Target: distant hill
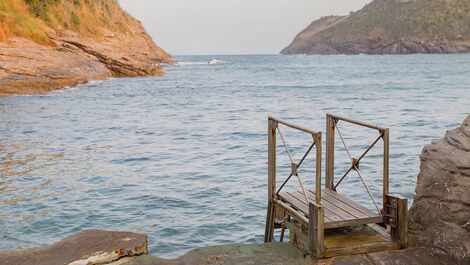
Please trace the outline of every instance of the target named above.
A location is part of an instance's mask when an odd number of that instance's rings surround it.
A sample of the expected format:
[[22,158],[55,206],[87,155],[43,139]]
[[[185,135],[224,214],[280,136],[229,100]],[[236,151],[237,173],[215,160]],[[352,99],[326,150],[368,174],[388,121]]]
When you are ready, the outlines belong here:
[[457,53],[470,52],[470,0],[374,0],[359,11],[353,12],[346,16],[328,16],[315,21],[296,36],[292,43],[281,51],[282,54],[396,54],[423,53]]
[[163,75],[162,63],[169,63],[173,61],[170,55],[156,45],[140,22],[122,10],[117,0],[0,0],[0,97],[9,95],[39,93],[48,91],[94,80],[112,77],[131,77],[136,76]]

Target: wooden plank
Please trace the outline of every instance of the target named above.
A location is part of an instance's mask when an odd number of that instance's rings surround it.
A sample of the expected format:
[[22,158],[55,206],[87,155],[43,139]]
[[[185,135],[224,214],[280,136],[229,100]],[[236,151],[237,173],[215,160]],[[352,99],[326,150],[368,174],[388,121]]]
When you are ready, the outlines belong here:
[[[350,213],[349,208],[351,208],[346,205],[346,211],[344,208],[340,207],[336,204],[333,201],[333,203],[325,198],[325,193],[322,200],[322,204],[327,208],[331,210],[336,214],[342,218],[342,220],[349,220],[358,219],[358,217]],[[310,197],[314,195],[312,191],[308,191]],[[362,217],[368,218],[370,216],[367,216],[363,215]]]
[[[337,221],[348,220],[356,219],[356,218],[347,212],[336,206],[327,201],[323,200],[322,201],[322,205],[327,209],[333,214],[338,217]],[[307,193],[310,201],[314,199],[315,195],[312,191],[308,191]],[[296,191],[295,193],[298,197],[300,192]],[[333,220],[335,219],[329,218]]]
[[331,248],[327,248],[324,252],[323,257],[332,257],[336,256],[364,254],[367,253],[381,251],[397,250],[401,248],[400,243],[394,242],[378,242],[374,243],[363,244],[354,246],[346,246]]
[[369,227],[378,233],[383,237],[389,240],[391,240],[390,234],[386,231],[387,230],[379,225],[375,224],[368,224],[367,226]]
[[295,209],[302,212],[305,216],[308,216],[308,208],[305,203],[300,202],[294,197],[287,192],[282,192],[278,195],[280,199],[286,202],[292,206]]
[[325,228],[335,228],[346,227],[363,225],[381,223],[383,220],[383,218],[379,216],[375,217],[373,217],[357,219],[352,220],[336,221],[325,223]]
[[[383,218],[381,215],[369,216],[362,218],[357,218],[351,215],[347,215],[346,211],[338,210],[338,207],[323,199],[325,225],[324,223],[324,228],[335,228],[352,226],[361,225],[381,223],[383,222]],[[280,198],[291,205],[295,209],[301,212],[308,217],[309,210],[304,198],[303,194],[299,192],[281,192],[279,195]],[[309,190],[309,197],[313,197],[313,192]]]
[[334,197],[339,200],[350,206],[363,213],[367,215],[372,217],[379,216],[379,214],[372,211],[365,207],[338,193],[337,192],[330,189],[324,189],[323,192],[323,194],[327,194]]
[[291,221],[287,220],[286,219],[285,224],[285,225],[289,231],[289,242],[298,248],[303,252],[306,254],[310,252],[309,237],[307,233],[297,224]]
[[306,225],[309,223],[308,218],[304,216],[299,212],[295,209],[285,203],[280,200],[276,200],[276,198],[273,203],[281,207],[290,213],[295,218],[299,221],[301,221]]
[[[300,198],[295,197],[292,193],[288,192],[281,192],[278,196],[290,204],[295,208],[301,211],[308,217],[309,209],[306,203],[303,198],[303,194]],[[342,220],[337,216],[329,210],[328,209],[328,213],[325,213],[325,222],[331,222],[335,220]]]
[[337,199],[337,198],[328,193],[324,193],[323,196],[323,200],[333,204],[339,207],[348,212],[352,215],[357,218],[365,218],[377,216],[378,215],[368,212],[370,213],[365,213],[342,201]]

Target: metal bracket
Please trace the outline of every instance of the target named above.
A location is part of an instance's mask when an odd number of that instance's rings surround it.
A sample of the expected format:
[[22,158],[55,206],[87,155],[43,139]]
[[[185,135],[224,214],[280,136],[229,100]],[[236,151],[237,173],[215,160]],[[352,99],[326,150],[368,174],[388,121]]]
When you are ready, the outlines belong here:
[[296,176],[298,176],[298,165],[295,163],[291,163],[291,175]]

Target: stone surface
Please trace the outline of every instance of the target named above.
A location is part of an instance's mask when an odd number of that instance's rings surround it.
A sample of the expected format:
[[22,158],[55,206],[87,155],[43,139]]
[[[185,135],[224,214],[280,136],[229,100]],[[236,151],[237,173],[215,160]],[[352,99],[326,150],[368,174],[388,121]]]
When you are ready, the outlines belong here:
[[47,247],[6,251],[0,251],[0,264],[29,265],[62,265],[66,264],[73,265],[85,265],[104,264],[115,261],[123,257],[138,255],[147,253],[147,236],[143,234],[132,233],[128,232],[115,232],[99,230],[87,230],[58,242],[52,245]]
[[411,244],[427,248],[437,254],[451,257],[459,264],[470,264],[470,116],[468,116],[460,127],[447,132],[444,139],[436,140],[424,148],[421,155],[421,166],[416,189],[415,199],[409,213],[409,239]]
[[[44,93],[49,91],[95,80],[102,80],[111,77],[127,77],[163,75],[162,63],[173,63],[172,57],[154,43],[140,22],[126,14],[126,20],[121,22],[129,29],[124,32],[113,32],[105,28],[97,28],[98,33],[94,36],[81,34],[67,30],[57,30],[44,26],[52,44],[38,44],[28,39],[12,36],[5,42],[0,42],[0,97],[38,93]],[[124,12],[120,8],[117,12]]]
[[412,249],[382,252],[365,255],[360,255],[337,257],[329,259],[314,261],[308,256],[304,256],[299,250],[292,245],[287,243],[270,243],[268,244],[236,244],[202,248],[194,250],[179,258],[173,260],[163,259],[146,255],[137,257],[125,258],[111,264],[116,265],[186,265],[207,264],[260,265],[264,264],[281,265],[287,264],[292,265],[378,265],[399,264],[412,265],[416,264],[437,265],[450,265],[453,263],[445,263],[424,250]]
[[102,64],[75,53],[61,51],[45,46],[39,45],[31,41],[20,38],[13,38],[7,43],[0,43],[0,97],[18,94],[20,95],[38,93],[45,93],[55,89],[59,89],[94,80],[102,80],[112,76],[112,73]]
[[430,253],[420,249],[415,249],[411,248],[406,250],[397,251],[383,252],[372,253],[368,254],[370,260],[372,260],[374,265],[394,265],[398,264],[415,265],[429,265],[438,264],[447,265],[451,265],[455,264],[451,259],[444,257],[437,257],[430,254]]
[[468,0],[374,0],[359,11],[353,12],[346,16],[328,16],[315,21],[296,36],[292,43],[280,52],[283,54],[399,54],[422,53],[457,53],[470,52],[470,4]]

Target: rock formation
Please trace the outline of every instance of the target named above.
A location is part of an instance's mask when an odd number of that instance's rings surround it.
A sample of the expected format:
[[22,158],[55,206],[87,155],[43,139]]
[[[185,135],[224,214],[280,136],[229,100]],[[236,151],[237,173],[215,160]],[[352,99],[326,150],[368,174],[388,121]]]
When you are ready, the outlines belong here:
[[140,234],[128,232],[117,232],[98,230],[88,230],[69,237],[50,246],[39,248],[0,251],[0,264],[31,265],[62,265],[66,264],[73,265],[82,265],[105,264],[115,261],[123,257],[129,257],[148,253],[147,244],[147,236],[144,234]]
[[[84,1],[32,1],[14,0],[15,4],[8,5],[0,0],[0,97],[9,95],[39,93],[87,82],[93,80],[102,80],[111,77],[131,77],[136,76],[163,75],[162,63],[173,63],[170,55],[156,45],[140,23],[122,10],[115,0],[101,0],[92,2]],[[13,18],[22,16],[22,20],[30,21],[25,25],[15,22],[8,24]],[[71,16],[68,23],[63,19],[56,19],[58,13],[65,17]],[[15,15],[10,17],[2,15],[2,8]],[[2,38],[2,32],[10,33]],[[92,20],[95,15],[99,20]],[[39,31],[32,35],[31,31]],[[39,13],[36,8],[42,8]],[[85,16],[81,21],[79,16]],[[45,37],[41,37],[43,31]]]
[[444,139],[434,141],[423,149],[421,156],[421,167],[417,183],[415,199],[410,211],[409,228],[409,238],[411,244],[427,248],[439,255],[450,256],[459,264],[470,264],[470,116],[467,116],[461,127],[448,131]]
[[315,21],[295,37],[292,43],[280,52],[284,54],[398,54],[421,53],[459,53],[470,52],[470,1],[466,0],[374,0],[359,11],[353,12],[346,16],[334,16],[324,17]]

